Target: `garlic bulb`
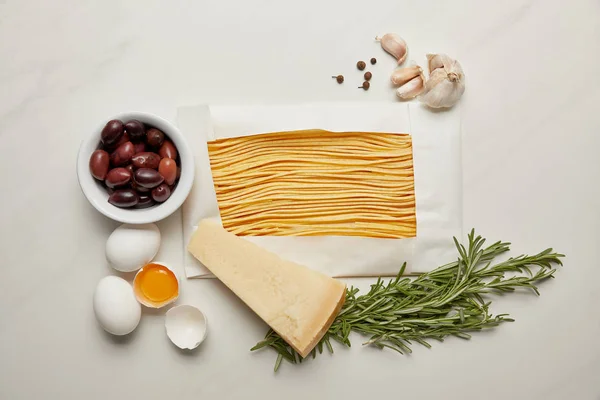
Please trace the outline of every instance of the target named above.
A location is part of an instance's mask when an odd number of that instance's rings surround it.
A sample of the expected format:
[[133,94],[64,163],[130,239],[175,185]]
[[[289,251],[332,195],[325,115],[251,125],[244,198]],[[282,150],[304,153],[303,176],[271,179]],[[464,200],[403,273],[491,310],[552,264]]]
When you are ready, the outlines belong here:
[[394,71],[391,76],[391,81],[393,85],[403,85],[419,75],[422,75],[422,70],[420,66],[415,65],[410,67],[400,68]]
[[461,66],[459,62],[444,54],[428,54],[427,56],[429,67],[429,78],[425,84],[424,92],[419,96],[419,100],[424,103],[433,108],[439,108],[452,107],[460,98],[464,92],[465,88],[465,77]]
[[413,98],[417,96],[424,90],[425,79],[421,69],[420,74],[409,81],[405,83],[396,90],[396,93],[398,97],[404,100],[408,100]]
[[398,35],[393,33],[389,33],[377,38],[376,36],[375,40],[380,41],[382,48],[387,52],[396,58],[398,65],[402,64],[406,58],[407,54],[407,45],[405,41]]

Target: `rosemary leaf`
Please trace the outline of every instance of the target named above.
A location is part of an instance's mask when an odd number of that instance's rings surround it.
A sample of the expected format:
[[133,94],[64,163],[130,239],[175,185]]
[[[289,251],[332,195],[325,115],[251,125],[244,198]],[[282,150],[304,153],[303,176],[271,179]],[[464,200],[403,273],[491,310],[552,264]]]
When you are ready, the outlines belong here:
[[283,358],[283,356],[280,352],[277,357],[276,362],[274,368],[274,372],[277,372],[280,366],[281,362]]

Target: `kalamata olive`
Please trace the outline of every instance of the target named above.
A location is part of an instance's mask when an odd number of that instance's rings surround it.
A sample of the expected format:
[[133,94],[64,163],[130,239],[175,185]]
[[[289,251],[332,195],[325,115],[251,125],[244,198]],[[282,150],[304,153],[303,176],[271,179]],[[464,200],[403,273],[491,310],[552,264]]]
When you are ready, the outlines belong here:
[[155,203],[154,199],[149,195],[139,195],[139,200],[135,207],[138,208],[147,208],[153,206]]
[[147,130],[146,135],[146,142],[151,146],[159,148],[163,143],[164,139],[164,133],[156,128],[152,128]]
[[105,179],[105,183],[109,188],[113,188],[125,185],[131,180],[132,176],[131,172],[125,168],[114,168],[109,171]]
[[103,150],[97,150],[92,153],[90,158],[89,165],[90,171],[93,177],[99,180],[104,180],[106,177],[109,168],[110,158],[109,154]]
[[117,190],[109,196],[108,202],[118,207],[126,208],[135,206],[139,201],[139,196],[134,190],[130,189],[121,189]]
[[117,142],[110,145],[104,145],[103,148],[108,152],[112,154],[118,147],[127,142],[130,141],[129,138],[128,134],[125,132]]
[[177,167],[176,163],[173,159],[169,158],[163,158],[160,162],[158,169],[158,171],[163,177],[165,181],[168,185],[172,185],[175,181],[177,177]]
[[181,175],[181,168],[179,167],[177,167],[177,179],[179,179]]
[[129,133],[131,140],[135,142],[139,141],[143,139],[146,133],[143,123],[137,120],[130,120],[125,125],[125,129],[127,133]]
[[176,148],[173,143],[169,140],[165,140],[159,150],[159,154],[161,158],[170,158],[174,160],[178,159],[177,158],[177,152]]
[[141,152],[143,153],[138,153],[133,156],[131,160],[132,164],[137,168],[146,168],[157,169],[162,158],[158,154],[151,152]]
[[128,135],[126,131],[117,142],[114,146],[114,148],[118,148],[118,147],[126,142],[130,141],[129,135]]
[[152,169],[148,168],[139,168],[134,173],[134,179],[137,184],[143,187],[148,188],[154,188],[162,183],[164,180],[163,176],[159,174],[157,170]]
[[171,191],[169,187],[165,182],[152,190],[152,198],[157,202],[161,203],[165,201],[170,197],[171,193]]
[[151,189],[138,185],[133,179],[130,184],[131,188],[136,191],[141,195],[147,193],[148,195],[151,191]]
[[133,177],[134,170],[134,166],[131,164],[129,164],[123,168],[127,169],[130,172]]
[[140,142],[134,143],[134,154],[136,154],[141,153],[146,151],[146,145],[144,141]]
[[135,149],[133,143],[127,142],[119,146],[111,155],[111,162],[113,166],[117,167],[126,165],[130,161],[134,154]]
[[118,120],[111,120],[106,124],[101,133],[101,140],[104,145],[109,146],[115,143],[120,139],[124,132],[124,126],[122,122]]

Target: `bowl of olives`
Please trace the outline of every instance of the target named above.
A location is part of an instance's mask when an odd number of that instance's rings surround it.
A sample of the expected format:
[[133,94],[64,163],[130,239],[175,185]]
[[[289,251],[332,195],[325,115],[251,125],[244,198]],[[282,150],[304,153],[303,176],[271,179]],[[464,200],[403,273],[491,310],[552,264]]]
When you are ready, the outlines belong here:
[[194,177],[194,158],[189,146],[181,132],[169,122],[153,114],[138,112],[131,112],[121,114],[101,124],[88,139],[81,144],[77,164],[77,171],[79,183],[84,194],[90,203],[100,212],[111,219],[125,223],[141,224],[159,221],[170,215],[181,206],[191,190]]

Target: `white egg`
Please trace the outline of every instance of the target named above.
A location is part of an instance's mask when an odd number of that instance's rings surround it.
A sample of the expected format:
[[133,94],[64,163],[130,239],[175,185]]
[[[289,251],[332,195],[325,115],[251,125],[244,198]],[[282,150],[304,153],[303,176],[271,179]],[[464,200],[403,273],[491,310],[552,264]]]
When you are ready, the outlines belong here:
[[158,227],[154,224],[143,224],[139,225],[123,224],[112,232],[107,241],[106,246],[106,257],[114,269],[123,272],[132,272],[137,270],[152,260],[159,250],[161,239],[161,235]]
[[101,326],[108,332],[115,335],[125,335],[131,332],[138,326],[141,316],[141,306],[136,299],[131,285],[123,279],[115,276],[107,276],[100,280],[96,288],[93,300],[93,306],[96,317]]

